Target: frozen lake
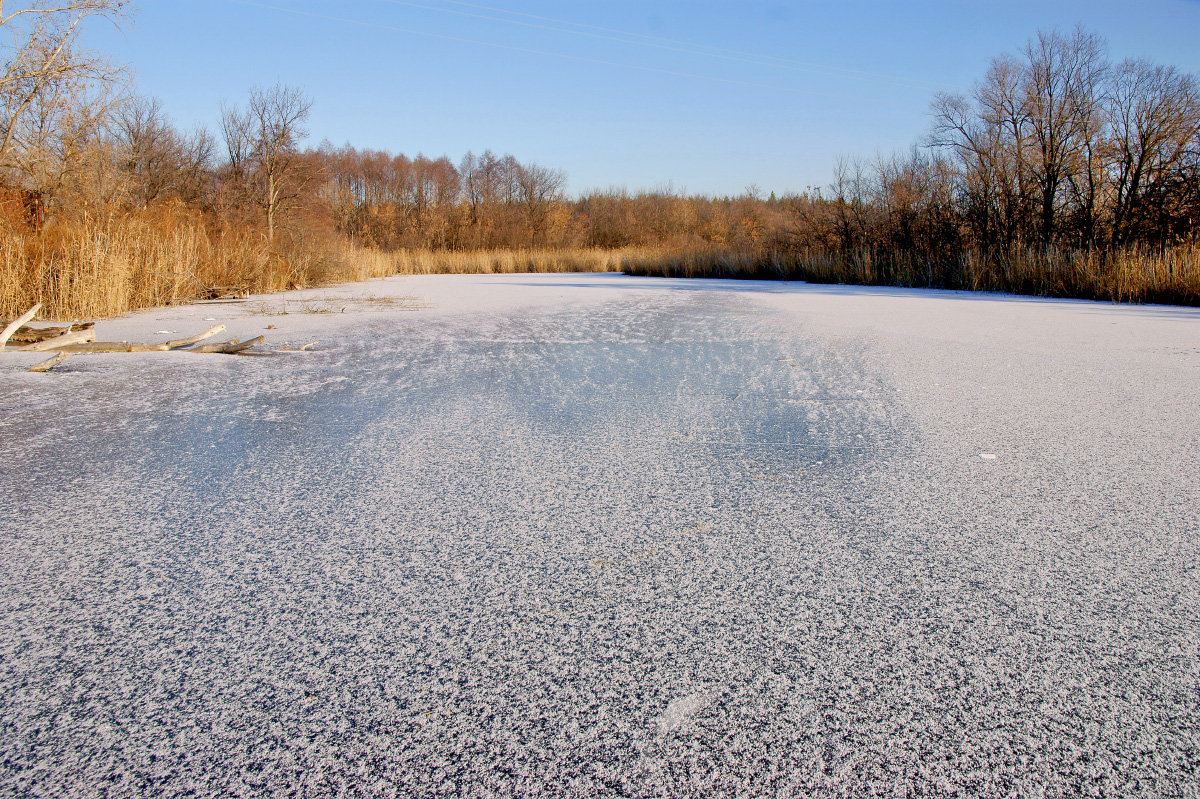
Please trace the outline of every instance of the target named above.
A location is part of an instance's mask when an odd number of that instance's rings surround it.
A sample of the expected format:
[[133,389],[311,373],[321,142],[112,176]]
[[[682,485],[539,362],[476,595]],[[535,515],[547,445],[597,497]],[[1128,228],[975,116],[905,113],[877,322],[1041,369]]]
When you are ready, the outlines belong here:
[[24,796],[327,795],[425,796],[1025,795],[1200,796],[1200,311],[950,293],[783,284],[660,280],[588,275],[402,277],[221,305],[159,309],[98,325],[101,339],[158,340],[225,321],[233,334],[312,351],[251,358],[173,353],[76,355],[50,374],[25,374],[38,354],[0,354],[0,794]]

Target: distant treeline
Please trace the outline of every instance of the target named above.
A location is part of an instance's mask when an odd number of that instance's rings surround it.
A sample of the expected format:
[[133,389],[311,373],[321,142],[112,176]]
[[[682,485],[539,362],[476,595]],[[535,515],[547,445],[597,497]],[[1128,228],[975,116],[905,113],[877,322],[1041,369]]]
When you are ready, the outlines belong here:
[[[301,91],[281,85],[251,90],[244,104],[223,106],[220,131],[182,131],[172,124],[157,101],[137,96],[105,58],[79,50],[75,36],[89,18],[120,16],[121,0],[70,0],[5,18],[6,73],[0,83],[0,316],[41,301],[58,314],[100,314],[232,289],[269,290],[416,268],[473,269],[525,263],[548,269],[621,268],[641,274],[783,277],[865,283],[1000,289],[1041,294],[1200,303],[1200,269],[1196,241],[1200,212],[1200,84],[1195,76],[1145,61],[1109,62],[1101,39],[1084,31],[1039,34],[1017,55],[997,57],[970,95],[941,95],[933,102],[931,132],[907,154],[840,161],[832,187],[766,198],[754,188],[732,197],[688,196],[666,191],[595,190],[567,197],[562,171],[487,151],[453,160],[338,147],[301,148],[311,101]],[[507,250],[538,251],[536,258],[505,258],[493,254]],[[476,258],[433,258],[438,253],[486,253]]]
[[705,244],[744,246],[760,244],[787,223],[786,205],[754,196],[715,198],[677,195],[665,192],[590,191],[575,199],[563,195],[564,173],[535,164],[523,164],[511,155],[467,153],[456,165],[448,158],[433,159],[326,146],[307,154],[321,206],[329,210],[337,230],[372,246],[384,248],[457,249],[549,247],[608,248],[678,246]]

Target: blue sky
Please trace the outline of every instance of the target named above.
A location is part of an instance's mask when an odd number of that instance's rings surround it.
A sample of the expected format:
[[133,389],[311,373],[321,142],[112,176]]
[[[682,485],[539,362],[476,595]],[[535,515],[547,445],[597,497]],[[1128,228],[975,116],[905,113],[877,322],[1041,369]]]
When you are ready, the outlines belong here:
[[927,130],[929,102],[936,91],[970,88],[994,55],[1018,50],[1038,29],[1085,27],[1107,38],[1113,58],[1142,56],[1200,74],[1200,3],[1171,0],[1056,2],[997,1],[821,2],[563,0],[552,2],[500,0],[139,0],[133,17],[117,30],[99,26],[88,32],[89,44],[132,68],[140,91],[160,98],[176,124],[216,129],[221,102],[241,102],[250,87],[281,82],[301,88],[313,99],[310,140],[454,158],[487,148],[565,170],[572,193],[598,187],[656,188],[668,185],[696,193],[739,194],[750,184],[781,193],[829,184],[836,157],[906,149]]

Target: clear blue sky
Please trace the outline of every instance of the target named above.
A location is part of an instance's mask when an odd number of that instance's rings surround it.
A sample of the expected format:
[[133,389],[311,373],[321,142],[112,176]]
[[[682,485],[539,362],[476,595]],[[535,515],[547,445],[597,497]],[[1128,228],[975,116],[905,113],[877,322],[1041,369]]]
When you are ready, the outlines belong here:
[[301,88],[314,100],[309,140],[452,158],[488,148],[566,170],[572,193],[595,187],[653,188],[669,184],[695,193],[738,194],[749,184],[780,193],[828,184],[837,155],[871,155],[906,148],[925,132],[934,91],[970,87],[993,56],[1018,49],[1039,29],[1085,27],[1107,38],[1112,57],[1142,56],[1200,74],[1200,3],[1171,0],[974,1],[712,2],[701,0],[562,0],[555,2],[516,0],[135,0],[135,15],[118,30],[94,28],[88,42],[133,69],[140,92],[159,97],[176,124],[216,129],[221,102],[241,102],[250,86],[281,82]]

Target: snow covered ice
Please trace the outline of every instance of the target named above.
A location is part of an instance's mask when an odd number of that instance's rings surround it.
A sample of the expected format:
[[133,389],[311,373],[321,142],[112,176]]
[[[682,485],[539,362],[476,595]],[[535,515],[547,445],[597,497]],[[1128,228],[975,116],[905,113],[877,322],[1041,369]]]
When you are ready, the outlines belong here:
[[[611,796],[1195,795],[1200,779],[1200,332],[1200,311],[950,293],[745,282],[644,280],[607,275],[403,277],[215,306],[155,309],[97,325],[99,339],[148,340],[161,328],[192,334],[219,320],[239,339],[266,333],[270,347],[313,350],[250,358],[163,353],[76,355],[50,374],[25,374],[39,354],[5,354],[0,373],[0,790],[5,795]],[[337,304],[345,313],[281,313],[284,303]]]

